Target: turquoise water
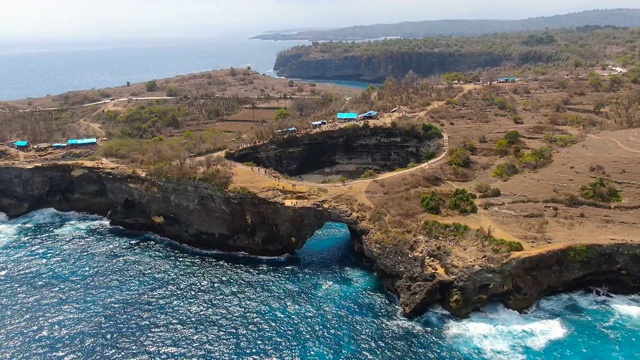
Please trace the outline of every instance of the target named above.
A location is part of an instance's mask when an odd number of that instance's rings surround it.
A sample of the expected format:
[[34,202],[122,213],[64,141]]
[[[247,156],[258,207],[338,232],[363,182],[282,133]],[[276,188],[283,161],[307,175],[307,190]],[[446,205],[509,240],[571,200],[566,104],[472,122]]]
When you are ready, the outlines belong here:
[[435,308],[419,319],[410,321],[403,318],[393,297],[386,293],[370,270],[359,266],[350,249],[348,233],[343,225],[326,224],[295,257],[258,259],[240,255],[199,253],[154,236],[135,234],[109,225],[103,218],[42,210],[11,221],[0,221],[0,359],[188,359],[203,358],[220,359],[243,358],[266,359],[529,359],[550,358],[583,359],[631,359],[640,357],[640,296],[601,297],[586,292],[551,297],[539,302],[530,314],[520,315],[499,305],[490,305],[467,320],[455,321],[441,309]]

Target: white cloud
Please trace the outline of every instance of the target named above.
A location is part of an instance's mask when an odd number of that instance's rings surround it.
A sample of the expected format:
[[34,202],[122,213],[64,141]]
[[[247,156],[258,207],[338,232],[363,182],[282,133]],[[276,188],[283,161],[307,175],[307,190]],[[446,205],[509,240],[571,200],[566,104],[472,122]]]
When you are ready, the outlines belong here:
[[[240,33],[249,34],[269,30],[293,28],[322,28],[375,23],[389,23],[405,21],[463,18],[519,18],[546,15],[599,8],[605,5],[599,0],[535,0],[525,1],[485,0],[460,0],[448,2],[428,0],[55,0],[0,0],[0,38],[6,39],[35,38],[66,38],[166,36],[190,34]],[[606,2],[606,8],[638,7],[638,0],[610,0]]]

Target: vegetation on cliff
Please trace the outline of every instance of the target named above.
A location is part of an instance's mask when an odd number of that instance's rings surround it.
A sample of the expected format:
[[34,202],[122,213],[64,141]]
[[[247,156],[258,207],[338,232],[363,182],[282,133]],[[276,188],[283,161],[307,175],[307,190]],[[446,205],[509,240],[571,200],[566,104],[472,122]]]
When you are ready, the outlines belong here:
[[637,61],[634,53],[628,50],[638,45],[640,30],[608,27],[583,27],[575,29],[549,30],[542,32],[529,32],[485,35],[473,37],[430,37],[419,39],[398,39],[363,42],[327,42],[304,46],[297,46],[280,53],[274,67],[283,76],[309,78],[342,78],[369,81],[381,81],[389,76],[401,78],[411,70],[423,77],[450,72],[472,72],[480,68],[492,68],[508,62],[521,66],[528,64],[557,63],[571,63],[577,67],[598,65],[605,61],[623,59],[627,64]]

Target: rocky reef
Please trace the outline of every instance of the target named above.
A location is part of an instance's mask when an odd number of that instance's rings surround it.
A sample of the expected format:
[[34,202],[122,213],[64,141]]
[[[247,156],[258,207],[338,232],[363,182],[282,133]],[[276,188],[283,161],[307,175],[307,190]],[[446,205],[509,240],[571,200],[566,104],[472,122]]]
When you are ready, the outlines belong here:
[[291,176],[297,176],[331,168],[350,167],[358,176],[365,170],[373,170],[377,172],[386,172],[405,167],[410,163],[422,163],[425,152],[439,149],[439,141],[426,141],[418,130],[412,131],[383,127],[358,127],[348,128],[300,137],[291,136],[279,140],[229,153],[227,157],[232,160],[240,163],[251,162],[266,168],[271,168],[281,173]]
[[290,253],[302,247],[307,239],[328,221],[346,222],[340,214],[316,207],[289,207],[260,198],[253,194],[238,194],[223,192],[205,184],[192,182],[159,182],[136,175],[126,175],[109,170],[62,165],[26,167],[0,167],[0,211],[13,218],[41,208],[54,208],[61,211],[76,211],[105,216],[114,225],[133,230],[151,232],[197,248],[247,252],[256,255],[280,255]]

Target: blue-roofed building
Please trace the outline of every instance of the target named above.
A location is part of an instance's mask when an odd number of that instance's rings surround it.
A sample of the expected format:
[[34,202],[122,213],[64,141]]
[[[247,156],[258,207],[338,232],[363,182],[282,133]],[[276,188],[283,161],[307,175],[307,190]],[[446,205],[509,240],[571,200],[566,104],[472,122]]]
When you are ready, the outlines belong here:
[[67,141],[67,145],[70,146],[88,146],[97,145],[97,139],[95,138],[88,138],[86,139],[70,139]]
[[514,77],[501,77],[503,78],[498,78],[498,83],[516,83],[517,81],[518,80]]
[[22,140],[14,142],[14,146],[19,149],[25,149],[29,147],[30,146],[30,142],[29,141],[25,141]]
[[340,122],[354,121],[357,120],[358,116],[358,113],[338,113],[337,118]]
[[66,148],[67,144],[61,143],[55,143],[51,145],[51,147],[59,149],[64,148]]

